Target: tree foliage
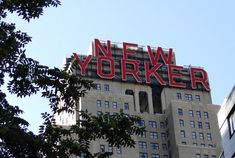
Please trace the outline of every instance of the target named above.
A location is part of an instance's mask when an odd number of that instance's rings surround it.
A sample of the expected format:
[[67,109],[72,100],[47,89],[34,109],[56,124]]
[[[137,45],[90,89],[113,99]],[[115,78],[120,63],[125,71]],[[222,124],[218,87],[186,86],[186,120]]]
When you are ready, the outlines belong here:
[[[57,68],[50,68],[33,59],[26,56],[25,51],[25,45],[29,43],[32,39],[27,34],[16,29],[15,24],[11,24],[4,21],[8,14],[15,12],[20,17],[27,21],[36,18],[43,14],[43,9],[47,7],[56,7],[60,5],[60,0],[4,0],[0,2],[0,93],[0,157],[14,157],[18,158],[29,157],[61,157],[66,158],[73,154],[78,155],[83,153],[88,157],[107,157],[112,153],[89,153],[89,146],[90,142],[97,139],[104,139],[112,145],[118,147],[134,147],[134,142],[131,137],[132,134],[138,134],[142,133],[144,129],[135,125],[141,119],[136,116],[130,116],[121,112],[120,114],[102,114],[99,116],[94,116],[86,111],[77,111],[82,118],[74,125],[68,128],[63,128],[55,124],[54,115],[63,111],[72,112],[76,107],[79,98],[84,96],[87,90],[92,87],[92,82],[75,76]],[[10,105],[6,98],[6,93],[1,89],[5,83],[9,93],[18,97],[23,97],[30,96],[37,93],[41,93],[41,96],[49,100],[49,105],[51,109],[50,113],[45,112],[41,115],[45,122],[40,127],[39,134],[35,134],[28,129],[29,123],[18,115],[23,112],[18,106]],[[57,106],[60,101],[64,101],[64,106],[61,108]],[[6,77],[9,79],[6,83]]]

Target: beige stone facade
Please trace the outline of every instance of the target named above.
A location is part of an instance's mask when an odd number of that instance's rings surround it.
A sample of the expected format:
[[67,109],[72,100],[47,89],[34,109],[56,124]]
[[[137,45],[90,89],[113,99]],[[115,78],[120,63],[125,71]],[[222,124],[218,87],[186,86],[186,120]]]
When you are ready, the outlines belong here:
[[[149,86],[130,83],[123,83],[96,79],[94,82],[98,85],[96,89],[89,91],[85,97],[81,99],[80,106],[81,110],[87,110],[91,113],[97,115],[101,112],[107,112],[111,113],[118,112],[122,109],[126,113],[142,116],[143,120],[140,124],[145,125],[146,129],[146,133],[142,136],[134,136],[136,143],[136,148],[123,148],[119,149],[109,146],[105,141],[101,140],[92,143],[91,148],[92,152],[95,153],[102,150],[114,152],[113,158],[127,158],[131,157],[136,158],[203,158],[214,158],[220,156],[221,150],[220,139],[216,113],[219,111],[219,106],[211,104],[211,97],[209,92],[174,88],[164,88],[161,93],[161,106],[162,111],[158,113],[154,113],[152,94],[152,88]],[[148,104],[146,108],[140,107],[140,100],[139,96],[140,92],[146,92],[147,96],[143,99],[147,100]],[[126,90],[133,90],[133,95],[126,94]],[[145,112],[141,112],[141,108],[145,109]],[[187,96],[187,95],[192,96],[192,98]]]
[[[135,148],[124,148],[118,149],[110,146],[103,140],[92,142],[91,147],[91,152],[95,153],[99,152],[108,151],[113,152],[113,158],[215,158],[219,156],[221,152],[221,143],[217,119],[217,113],[220,107],[212,104],[210,92],[205,90],[200,83],[197,89],[190,88],[190,73],[187,67],[179,71],[182,76],[175,77],[175,80],[185,83],[188,86],[184,88],[175,88],[168,86],[164,86],[155,81],[152,84],[138,83],[134,81],[133,76],[130,77],[130,82],[121,81],[120,59],[122,56],[122,50],[115,45],[112,45],[113,50],[112,55],[115,62],[115,71],[118,75],[113,80],[105,80],[97,77],[97,61],[92,59],[90,64],[88,64],[86,74],[87,79],[93,80],[97,87],[90,91],[82,98],[78,104],[79,110],[86,110],[95,115],[102,113],[118,113],[121,109],[126,113],[133,115],[138,115],[143,119],[138,125],[146,127],[146,132],[141,136],[132,136],[136,143]],[[67,125],[71,122],[74,122],[80,117],[76,114],[71,116],[65,114],[62,116],[58,116],[57,123],[63,125]],[[66,67],[70,72],[79,76],[81,72],[78,66],[69,64],[74,60],[68,58]],[[135,59],[142,60],[149,60],[146,51],[139,47],[136,51]],[[167,69],[167,65],[162,64],[160,71],[160,75],[164,80],[168,80]],[[140,74],[141,80],[145,81],[144,72],[140,65]],[[174,53],[172,64],[176,64]],[[103,69],[108,71],[107,65],[104,64]],[[83,56],[82,60],[87,57]],[[150,78],[154,80],[153,76]]]

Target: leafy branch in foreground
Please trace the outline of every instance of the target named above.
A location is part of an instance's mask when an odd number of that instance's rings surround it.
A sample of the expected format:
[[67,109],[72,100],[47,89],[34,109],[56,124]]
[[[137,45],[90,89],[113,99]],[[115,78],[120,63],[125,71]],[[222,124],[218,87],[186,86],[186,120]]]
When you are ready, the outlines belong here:
[[[32,0],[28,1],[16,0],[5,0],[0,2],[0,157],[29,157],[33,158],[42,157],[68,157],[73,154],[77,155],[86,154],[86,157],[107,157],[112,153],[89,153],[89,146],[90,142],[97,139],[105,139],[110,144],[117,147],[134,147],[134,142],[131,137],[132,134],[140,134],[145,129],[135,126],[140,118],[135,116],[130,116],[123,113],[110,115],[108,114],[102,114],[99,116],[94,116],[85,111],[77,111],[82,119],[78,120],[76,124],[67,128],[63,128],[55,124],[54,115],[63,112],[72,113],[76,107],[80,97],[83,97],[87,91],[92,87],[92,82],[75,76],[57,68],[50,68],[44,65],[39,64],[39,62],[31,58],[26,57],[24,46],[32,40],[27,34],[16,30],[15,24],[10,24],[4,21],[8,13],[16,12],[21,17],[25,20],[29,21],[34,18],[38,18],[43,13],[43,9],[47,7],[56,7],[61,4],[59,0]],[[39,134],[35,134],[28,129],[29,123],[18,115],[24,112],[17,106],[9,104],[6,98],[6,93],[2,88],[5,83],[7,86],[8,95],[15,95],[18,97],[29,97],[37,93],[41,93],[41,96],[49,100],[49,105],[52,111],[41,114],[44,122],[40,127]],[[63,101],[63,106],[59,108],[58,104]],[[36,105],[27,105],[30,106],[38,106]]]

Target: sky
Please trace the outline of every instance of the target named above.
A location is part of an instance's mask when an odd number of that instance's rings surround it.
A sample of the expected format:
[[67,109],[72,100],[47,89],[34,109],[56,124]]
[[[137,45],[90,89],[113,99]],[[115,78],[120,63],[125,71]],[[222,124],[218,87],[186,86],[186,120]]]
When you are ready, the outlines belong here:
[[[73,51],[79,54],[86,54],[91,42],[96,38],[103,40],[110,40],[114,42],[127,42],[145,46],[150,45],[154,47],[172,48],[175,53],[177,65],[190,65],[203,67],[208,73],[213,103],[220,105],[232,89],[235,83],[235,75],[234,71],[235,65],[235,30],[235,1],[231,0],[206,0],[199,0],[195,1],[191,0],[182,0],[178,1],[172,0],[161,1],[157,0],[90,0],[69,0],[62,1],[62,5],[57,8],[47,8],[39,19],[34,19],[28,23],[20,18],[15,14],[10,15],[6,18],[8,22],[16,23],[16,28],[29,34],[32,38],[32,42],[26,46],[26,52],[27,56],[35,59],[42,63],[51,67],[61,67],[66,56],[71,56]],[[31,98],[19,99],[14,96],[8,96],[10,103],[20,106],[24,111],[23,117],[30,122],[30,129],[36,133],[41,122],[42,124],[41,113],[49,110],[48,101],[37,95]]]

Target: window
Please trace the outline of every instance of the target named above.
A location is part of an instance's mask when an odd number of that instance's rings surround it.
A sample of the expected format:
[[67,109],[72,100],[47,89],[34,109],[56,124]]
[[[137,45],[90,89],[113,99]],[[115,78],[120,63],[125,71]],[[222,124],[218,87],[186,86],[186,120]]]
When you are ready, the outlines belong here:
[[196,158],[201,158],[201,155],[200,154],[196,154],[195,157]]
[[105,101],[105,108],[109,108],[109,101]]
[[197,146],[197,143],[193,143],[193,146]]
[[204,140],[204,134],[203,133],[199,133],[199,138],[202,140]]
[[209,158],[209,156],[208,155],[204,155],[204,158]]
[[160,122],[160,128],[163,129],[165,128],[165,126],[164,122]]
[[198,128],[202,128],[201,129],[203,128],[202,123],[203,122],[198,122]]
[[[230,136],[234,136],[233,135],[235,132],[235,108],[233,108],[229,114],[228,117],[229,128]],[[235,107],[235,104],[232,106]]]
[[129,110],[129,103],[125,102],[127,103],[124,103],[124,110]]
[[157,139],[158,135],[157,136],[157,132],[149,132],[150,138],[153,139]]
[[186,131],[182,130],[180,132],[181,137],[184,138],[185,136],[185,132]]
[[192,117],[194,116],[193,110],[189,110],[189,116]]
[[212,155],[211,158],[216,158],[216,155]]
[[157,143],[151,143],[151,148],[154,150],[159,150],[159,144]]
[[97,116],[101,116],[102,114],[102,112],[101,111],[97,111]]
[[180,119],[179,122],[180,127],[184,127],[184,120]]
[[109,85],[108,84],[104,84],[104,91],[109,91]]
[[97,100],[96,105],[98,106],[96,107],[101,107],[101,100]]
[[158,127],[157,126],[157,125],[156,121],[149,121],[149,127],[154,128]]
[[205,122],[205,127],[206,129],[210,129],[210,123],[209,122]]
[[163,158],[168,158],[168,155],[164,155]]
[[162,144],[162,147],[163,151],[167,150],[167,145],[166,144]]
[[212,144],[208,144],[209,149],[210,148],[213,148],[213,145]]
[[205,144],[203,143],[202,142],[201,147],[205,147]]
[[196,102],[200,102],[201,101],[200,96],[201,95],[195,95],[195,100]]
[[160,155],[158,154],[152,154],[152,158],[160,158]]
[[81,154],[80,152],[80,154],[75,157],[77,158],[85,158],[86,154],[82,152]]
[[208,120],[209,116],[208,112],[204,112],[204,116],[206,120],[207,118]]
[[113,146],[111,145],[109,145],[108,150],[109,153],[113,153]]
[[194,121],[190,121],[190,124],[191,128],[195,128],[195,122]]
[[209,141],[213,140],[212,139],[211,133],[207,133],[207,140]]
[[161,133],[161,136],[162,140],[166,140],[166,133]]
[[101,84],[97,83],[97,85],[96,83],[94,89],[99,90],[101,90]]
[[140,152],[139,154],[139,158],[148,158],[148,157],[147,153]]
[[117,109],[117,102],[112,102],[113,109]]
[[139,141],[138,143],[138,147],[141,149],[147,149],[147,143],[143,141]]
[[139,136],[143,138],[146,138],[146,131],[142,131],[144,132],[139,135]]
[[185,100],[190,101],[192,101],[192,95],[190,94],[185,94]]
[[144,120],[140,120],[138,123],[138,126],[143,127],[145,126],[145,121]]
[[181,115],[182,117],[183,113],[183,109],[179,108],[178,109],[178,115]]
[[180,142],[184,145],[188,144],[184,141]]
[[181,100],[182,100],[182,98],[181,93],[176,93],[176,99]]
[[105,146],[104,145],[100,145],[100,152],[103,152],[101,153],[105,152]]
[[117,154],[122,154],[122,152],[121,148],[117,148],[117,150],[116,148]]
[[201,118],[201,112],[200,111],[196,111],[196,114],[198,118]]
[[192,132],[192,139],[196,139],[196,132]]

